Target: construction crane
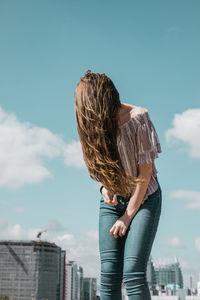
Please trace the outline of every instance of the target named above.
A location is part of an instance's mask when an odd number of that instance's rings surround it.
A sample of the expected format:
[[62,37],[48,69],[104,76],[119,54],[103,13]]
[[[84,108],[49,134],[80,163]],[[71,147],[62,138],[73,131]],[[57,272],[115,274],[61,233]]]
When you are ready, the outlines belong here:
[[42,233],[46,231],[46,229],[43,229],[45,230],[41,230],[37,235],[37,238],[40,238],[42,234]]

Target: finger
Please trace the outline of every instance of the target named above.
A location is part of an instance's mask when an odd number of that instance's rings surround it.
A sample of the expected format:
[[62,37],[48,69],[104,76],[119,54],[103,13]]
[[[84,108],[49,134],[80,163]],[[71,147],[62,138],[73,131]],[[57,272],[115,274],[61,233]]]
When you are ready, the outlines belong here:
[[114,229],[114,225],[110,230],[110,233],[113,234]]
[[104,201],[106,204],[110,204],[110,200],[109,197],[105,197],[104,200]]
[[117,198],[113,196],[116,196],[114,195],[110,195],[109,198],[109,204],[111,205],[115,205],[119,202],[117,202]]
[[118,233],[118,234],[121,238],[123,236],[122,229],[121,227]]
[[115,193],[112,199],[112,203],[114,204],[117,204],[117,195]]
[[118,234],[119,228],[116,226],[113,232],[113,236],[116,238],[118,238]]
[[127,228],[125,227],[123,227],[122,232],[121,231],[122,235],[123,235],[127,234],[126,233]]
[[110,232],[112,236],[115,229],[116,225],[115,224],[111,227]]
[[119,233],[118,233],[120,236],[121,238],[123,236],[123,232],[124,226],[122,224],[119,229]]
[[114,235],[115,229],[116,231],[116,226],[114,225],[110,230],[110,234],[116,237],[118,236]]
[[111,201],[113,200],[111,198],[107,198],[106,203],[110,205],[115,205],[115,203]]

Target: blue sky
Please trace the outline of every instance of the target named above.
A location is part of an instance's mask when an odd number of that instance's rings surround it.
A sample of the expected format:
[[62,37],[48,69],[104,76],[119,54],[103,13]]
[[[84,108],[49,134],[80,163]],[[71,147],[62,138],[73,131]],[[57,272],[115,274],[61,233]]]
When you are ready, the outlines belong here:
[[0,76],[0,163],[2,171],[0,177],[0,239],[35,239],[39,230],[46,228],[43,238],[54,241],[67,250],[68,259],[73,259],[84,267],[85,276],[99,276],[98,239],[98,212],[100,196],[97,183],[91,180],[83,162],[76,128],[74,108],[74,92],[76,85],[87,69],[108,75],[113,80],[120,94],[121,101],[147,108],[157,131],[163,151],[156,161],[159,181],[163,192],[162,215],[152,251],[153,261],[165,261],[172,259],[176,255],[182,266],[186,284],[191,273],[196,282],[200,266],[200,235],[199,228],[200,198],[199,178],[200,160],[200,84],[200,62],[199,58],[200,48],[199,34],[200,24],[199,16],[200,2],[180,0],[168,1],[61,1],[1,0],[0,5],[0,63],[1,67]]

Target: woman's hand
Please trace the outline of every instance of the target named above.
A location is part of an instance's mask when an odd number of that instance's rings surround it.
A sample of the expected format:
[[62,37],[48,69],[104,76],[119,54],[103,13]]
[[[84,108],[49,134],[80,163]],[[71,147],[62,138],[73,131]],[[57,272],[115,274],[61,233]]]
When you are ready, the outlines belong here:
[[117,205],[118,203],[117,199],[117,195],[115,193],[114,196],[109,192],[111,191],[108,191],[104,186],[102,189],[102,195],[105,203],[108,204],[113,205]]
[[128,228],[130,224],[131,220],[132,219],[124,215],[122,215],[114,224],[110,230],[110,234],[114,236],[116,238],[118,238],[118,234],[121,237],[125,235]]

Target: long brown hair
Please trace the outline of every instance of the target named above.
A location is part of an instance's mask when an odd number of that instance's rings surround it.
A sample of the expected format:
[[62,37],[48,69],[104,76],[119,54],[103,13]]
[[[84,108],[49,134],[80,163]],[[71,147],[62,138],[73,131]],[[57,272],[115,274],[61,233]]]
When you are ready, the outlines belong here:
[[117,147],[117,135],[120,133],[118,123],[118,113],[121,106],[120,97],[118,92],[112,80],[103,73],[103,74],[92,72],[88,69],[77,85],[75,91],[75,110],[77,129],[81,144],[83,154],[83,158],[88,169],[91,178],[99,182],[113,194],[118,193],[124,196],[130,193],[130,189],[135,188],[137,182],[141,182],[141,179],[131,176],[124,170]]

